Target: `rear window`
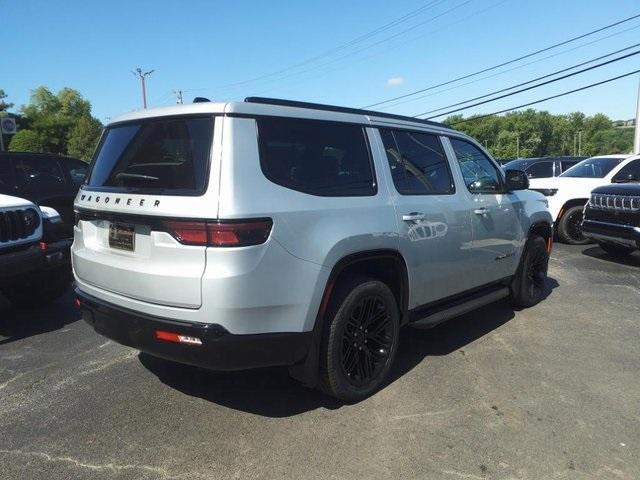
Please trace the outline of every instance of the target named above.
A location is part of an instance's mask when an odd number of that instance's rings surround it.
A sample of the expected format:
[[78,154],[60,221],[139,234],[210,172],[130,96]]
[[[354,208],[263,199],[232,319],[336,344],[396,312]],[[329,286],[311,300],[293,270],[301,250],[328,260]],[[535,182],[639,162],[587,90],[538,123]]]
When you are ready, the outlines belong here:
[[309,120],[278,118],[258,118],[257,122],[258,126],[261,168],[266,177],[273,182],[291,189],[314,195],[325,196],[374,196],[377,190],[368,146],[363,127],[355,125]]
[[144,120],[110,127],[105,132],[99,148],[87,183],[89,187],[104,187],[110,190],[136,190],[170,194],[181,194],[188,195],[203,193],[207,185],[210,152],[213,130],[213,117],[181,117],[175,118]]

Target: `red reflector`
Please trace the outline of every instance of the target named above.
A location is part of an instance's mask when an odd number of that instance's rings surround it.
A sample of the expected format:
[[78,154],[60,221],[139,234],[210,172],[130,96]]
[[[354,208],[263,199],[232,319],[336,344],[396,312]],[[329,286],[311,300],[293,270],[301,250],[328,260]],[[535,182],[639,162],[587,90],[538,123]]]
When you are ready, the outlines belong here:
[[221,247],[232,247],[257,245],[265,242],[269,236],[272,226],[272,219],[258,219],[260,220],[242,221],[201,222],[193,221],[168,221],[164,224],[166,229],[181,243],[189,245],[195,245]]
[[39,241],[39,247],[41,251],[47,250],[48,246],[46,242],[41,241],[40,243]]
[[75,306],[78,308],[82,307],[81,306],[81,300],[78,298],[76,298],[75,301]]
[[196,337],[187,336],[171,332],[155,330],[156,339],[175,343],[179,343],[193,345],[202,345],[202,341]]

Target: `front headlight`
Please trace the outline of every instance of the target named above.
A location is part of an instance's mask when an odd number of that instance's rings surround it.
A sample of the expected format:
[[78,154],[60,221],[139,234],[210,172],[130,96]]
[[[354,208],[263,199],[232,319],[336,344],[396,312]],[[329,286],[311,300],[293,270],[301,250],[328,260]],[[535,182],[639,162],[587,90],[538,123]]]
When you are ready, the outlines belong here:
[[39,227],[40,223],[40,217],[37,211],[33,208],[29,208],[23,211],[23,220],[26,231],[30,235]]
[[42,213],[43,218],[53,224],[63,222],[58,211],[51,207],[43,206],[39,206]]
[[545,196],[554,196],[558,191],[558,189],[557,188],[539,189],[535,189],[535,188],[531,190],[533,190],[543,194]]

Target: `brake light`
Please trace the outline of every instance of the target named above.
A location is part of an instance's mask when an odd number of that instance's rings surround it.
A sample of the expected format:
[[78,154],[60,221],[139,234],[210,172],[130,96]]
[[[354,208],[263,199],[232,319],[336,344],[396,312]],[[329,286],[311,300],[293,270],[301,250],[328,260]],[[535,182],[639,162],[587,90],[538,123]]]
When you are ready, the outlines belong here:
[[264,243],[270,234],[272,223],[272,219],[257,219],[253,220],[208,222],[186,221],[168,221],[164,223],[165,229],[181,243],[188,245],[194,245],[220,247],[234,247],[256,245]]

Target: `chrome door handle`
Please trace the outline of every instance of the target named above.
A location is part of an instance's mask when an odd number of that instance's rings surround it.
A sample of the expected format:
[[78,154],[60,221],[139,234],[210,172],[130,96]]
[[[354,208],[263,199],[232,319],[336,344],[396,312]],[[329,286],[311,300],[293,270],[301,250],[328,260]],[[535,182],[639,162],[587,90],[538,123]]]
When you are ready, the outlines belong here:
[[412,212],[409,214],[402,215],[402,220],[405,221],[417,221],[422,220],[425,218],[425,214],[417,212]]
[[488,214],[489,213],[489,209],[485,207],[481,207],[474,210],[474,213],[477,215],[481,215],[483,216]]

